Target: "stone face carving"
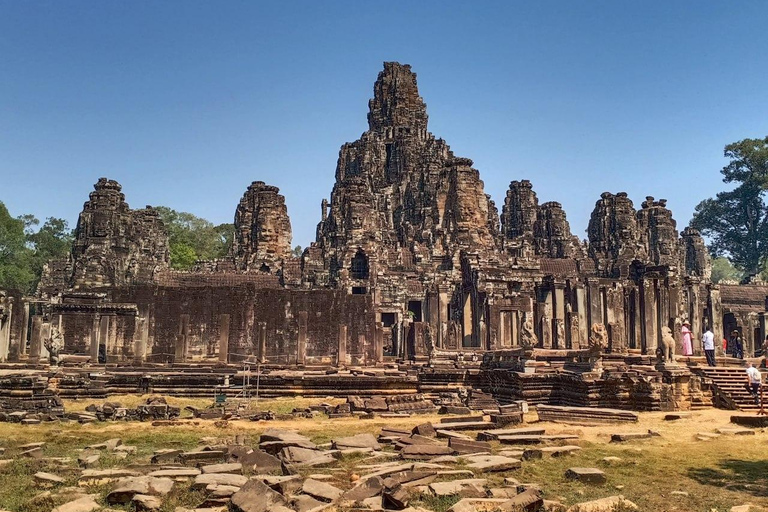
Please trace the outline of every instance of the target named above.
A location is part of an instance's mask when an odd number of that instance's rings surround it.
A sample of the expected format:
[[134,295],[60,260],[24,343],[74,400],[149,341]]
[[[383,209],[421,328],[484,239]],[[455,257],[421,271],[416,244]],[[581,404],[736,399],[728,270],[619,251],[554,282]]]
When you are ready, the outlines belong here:
[[536,252],[541,256],[551,258],[574,258],[579,259],[585,257],[578,237],[572,235],[568,221],[560,203],[556,202],[546,202],[539,207],[536,221],[534,225],[534,233],[536,244]]
[[236,267],[241,270],[253,270],[273,273],[282,267],[282,262],[291,257],[291,226],[284,197],[279,194],[279,189],[256,180],[247,189],[236,210],[234,223],[235,229],[232,251]]
[[605,277],[627,277],[629,273],[629,268],[633,260],[641,256],[641,249],[638,245],[638,228],[635,209],[632,202],[623,191],[615,195],[605,191],[593,210],[588,226],[589,254],[595,262],[598,272]]
[[532,188],[532,184],[528,179],[519,181],[512,181],[507,192],[501,216],[501,230],[505,239],[532,239],[534,234],[534,226],[536,222],[538,213],[538,199]]
[[703,239],[697,229],[688,227],[681,233],[682,241],[682,248],[684,260],[684,267],[685,271],[688,275],[697,276],[703,279],[709,280],[711,276],[711,262]]
[[593,323],[590,331],[589,344],[589,349],[596,349],[605,350],[608,346],[608,335],[604,324],[600,323]]
[[139,282],[151,282],[154,272],[169,266],[169,256],[167,234],[157,212],[149,206],[143,210],[131,210],[126,202],[119,183],[105,178],[100,178],[79,216],[72,252],[72,273],[68,280],[71,287],[123,286]]
[[678,233],[676,229],[676,223],[672,217],[671,211],[666,208],[666,199],[655,200],[649,195],[642,204],[642,209],[637,212],[638,226],[640,237],[640,243],[642,244],[646,262],[651,265],[664,265],[676,267],[680,262]]

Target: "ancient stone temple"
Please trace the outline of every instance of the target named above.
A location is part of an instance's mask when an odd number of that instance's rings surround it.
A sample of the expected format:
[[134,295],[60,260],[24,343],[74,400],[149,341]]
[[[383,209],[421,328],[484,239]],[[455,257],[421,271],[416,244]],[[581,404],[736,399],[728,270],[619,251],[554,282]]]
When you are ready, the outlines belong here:
[[331,195],[322,201],[316,239],[300,258],[291,255],[291,225],[285,199],[276,187],[254,180],[234,210],[234,244],[227,259],[199,263],[191,273],[170,270],[165,227],[151,207],[131,211],[117,182],[100,178],[81,213],[70,258],[49,263],[36,298],[25,298],[7,293],[1,297],[0,359],[32,362],[47,356],[43,341],[54,328],[63,336],[62,354],[89,358],[91,363],[238,364],[244,361],[284,367],[375,365],[407,361],[434,365],[514,361],[515,371],[527,371],[525,361],[563,359],[585,362],[581,370],[595,371],[595,352],[615,361],[652,363],[668,329],[678,339],[682,322],[688,320],[697,335],[709,326],[719,340],[725,329],[742,329],[751,350],[766,335],[765,286],[714,285],[710,281],[709,258],[699,232],[689,228],[680,233],[665,200],[647,197],[637,209],[626,193],[603,192],[595,204],[584,242],[574,235],[560,202],[539,203],[531,180],[512,179],[499,213],[470,158],[455,155],[446,142],[429,132],[426,104],[419,94],[416,77],[409,66],[388,61],[377,78],[369,105],[368,128],[358,140],[342,145]]

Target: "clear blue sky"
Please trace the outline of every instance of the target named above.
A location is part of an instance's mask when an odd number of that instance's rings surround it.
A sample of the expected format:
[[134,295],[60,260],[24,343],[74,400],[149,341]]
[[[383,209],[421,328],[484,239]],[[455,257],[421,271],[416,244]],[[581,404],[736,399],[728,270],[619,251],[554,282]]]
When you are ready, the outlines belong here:
[[46,2],[0,0],[0,197],[14,214],[65,217],[73,226],[93,184],[102,175],[120,181],[130,206],[164,205],[218,222],[232,222],[237,202],[251,181],[261,180],[279,187],[286,198],[296,243],[305,246],[313,239],[322,198],[330,196],[339,147],[363,133],[372,85],[385,59],[412,64],[430,115],[430,131],[447,141],[457,155],[471,157],[500,209],[509,181],[530,178],[541,201],[557,200],[564,205],[574,233],[584,238],[589,215],[602,191],[627,191],[637,207],[646,195],[668,199],[680,229],[688,223],[695,204],[722,189],[723,146],[738,139],[768,136],[768,3],[683,1],[369,2],[60,1]]

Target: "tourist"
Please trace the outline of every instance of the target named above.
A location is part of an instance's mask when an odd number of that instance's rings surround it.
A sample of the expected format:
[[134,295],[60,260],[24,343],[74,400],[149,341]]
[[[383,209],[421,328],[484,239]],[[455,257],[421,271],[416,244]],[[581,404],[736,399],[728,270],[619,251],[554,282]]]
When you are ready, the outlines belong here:
[[755,367],[753,363],[747,363],[747,367],[746,371],[747,375],[747,386],[748,390],[753,397],[754,401],[756,405],[760,405],[760,388],[762,383],[762,379],[761,374]]
[[729,351],[732,356],[736,358],[743,359],[743,344],[742,339],[740,333],[736,328],[731,333],[729,344]]
[[688,321],[684,321],[682,325],[681,331],[682,335],[682,350],[683,356],[693,356],[692,341],[692,332],[690,328],[690,324]]
[[706,357],[708,365],[713,367],[716,366],[715,360],[715,356],[714,335],[711,329],[707,328],[703,335],[702,339],[702,343],[703,347]]

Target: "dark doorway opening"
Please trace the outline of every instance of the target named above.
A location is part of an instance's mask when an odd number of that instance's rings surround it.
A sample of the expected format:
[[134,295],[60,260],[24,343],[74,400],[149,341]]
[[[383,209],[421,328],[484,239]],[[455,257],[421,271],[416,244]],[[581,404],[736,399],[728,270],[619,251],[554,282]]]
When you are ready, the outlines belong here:
[[413,322],[423,322],[422,315],[422,301],[408,301],[408,310],[411,315]]

